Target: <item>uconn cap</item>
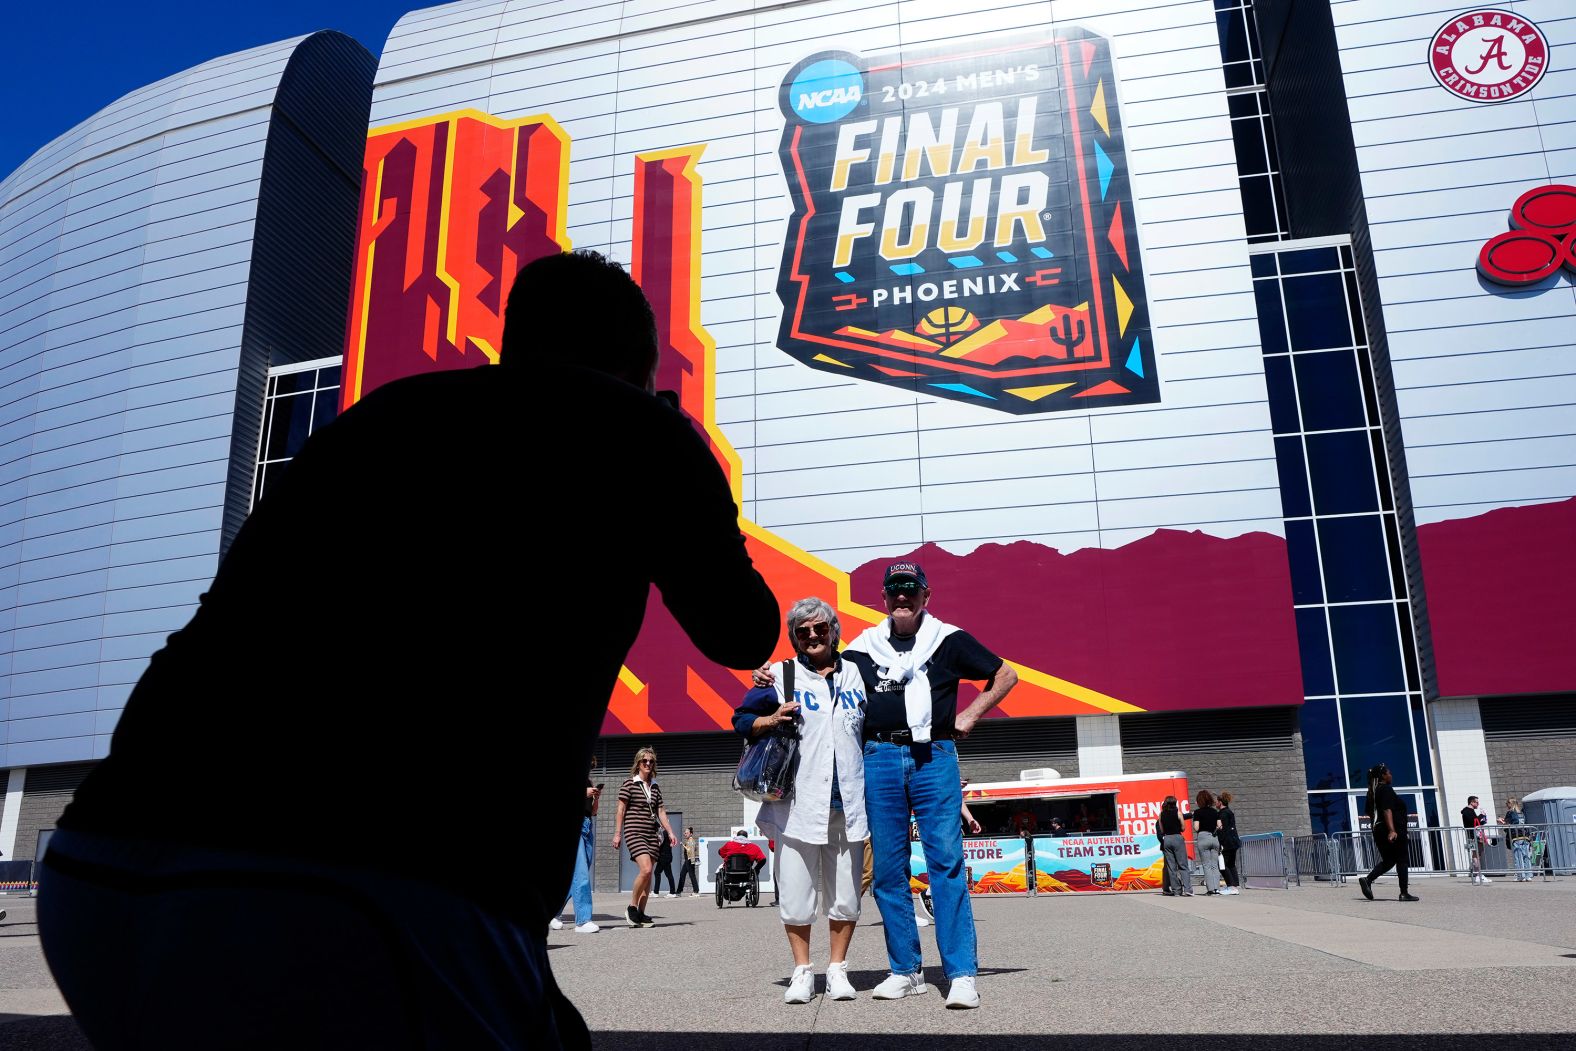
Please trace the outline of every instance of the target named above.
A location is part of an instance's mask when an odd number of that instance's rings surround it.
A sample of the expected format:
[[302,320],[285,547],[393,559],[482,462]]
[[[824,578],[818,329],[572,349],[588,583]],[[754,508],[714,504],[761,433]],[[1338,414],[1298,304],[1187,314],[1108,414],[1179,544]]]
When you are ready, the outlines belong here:
[[922,588],[928,588],[927,578],[922,568],[917,563],[909,562],[898,562],[887,567],[883,581],[883,589],[899,581],[915,581]]

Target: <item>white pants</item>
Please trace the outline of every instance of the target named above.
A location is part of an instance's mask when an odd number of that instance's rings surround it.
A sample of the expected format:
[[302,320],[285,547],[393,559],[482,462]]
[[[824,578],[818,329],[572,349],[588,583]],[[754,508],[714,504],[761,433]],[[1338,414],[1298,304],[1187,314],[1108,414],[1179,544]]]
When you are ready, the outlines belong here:
[[862,878],[864,841],[850,843],[846,836],[845,819],[840,810],[833,810],[828,823],[828,843],[812,844],[783,837],[777,838],[774,873],[780,916],[786,926],[808,926],[821,916],[838,921],[856,921],[860,913],[860,883]]

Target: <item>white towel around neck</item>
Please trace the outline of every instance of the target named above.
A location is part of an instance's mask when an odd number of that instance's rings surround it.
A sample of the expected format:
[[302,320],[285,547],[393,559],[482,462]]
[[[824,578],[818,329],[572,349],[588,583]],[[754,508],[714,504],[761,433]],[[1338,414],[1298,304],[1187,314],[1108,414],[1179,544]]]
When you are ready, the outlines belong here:
[[865,631],[848,645],[847,650],[868,653],[883,679],[905,683],[905,712],[910,732],[916,744],[931,741],[932,694],[928,676],[929,661],[946,637],[959,629],[926,612],[922,617],[911,651],[899,652],[891,645],[892,623],[890,617]]

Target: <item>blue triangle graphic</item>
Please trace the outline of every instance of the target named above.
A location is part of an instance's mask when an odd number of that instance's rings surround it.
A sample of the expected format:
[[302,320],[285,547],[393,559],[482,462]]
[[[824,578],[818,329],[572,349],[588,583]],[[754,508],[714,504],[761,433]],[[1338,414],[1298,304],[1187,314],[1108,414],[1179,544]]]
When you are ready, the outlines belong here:
[[1111,176],[1114,170],[1114,165],[1097,141],[1094,146],[1100,183],[1101,199],[1105,200]]
[[1125,364],[1126,368],[1140,377],[1144,377],[1140,340],[1135,339],[1133,346]]

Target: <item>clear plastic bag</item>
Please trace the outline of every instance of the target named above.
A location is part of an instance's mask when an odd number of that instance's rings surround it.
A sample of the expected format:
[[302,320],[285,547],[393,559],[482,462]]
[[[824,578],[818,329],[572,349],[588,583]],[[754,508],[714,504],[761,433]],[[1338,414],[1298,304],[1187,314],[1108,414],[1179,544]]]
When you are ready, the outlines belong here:
[[749,799],[764,803],[784,800],[791,796],[799,758],[799,741],[797,737],[772,734],[751,741],[746,744],[733,780],[733,788]]

